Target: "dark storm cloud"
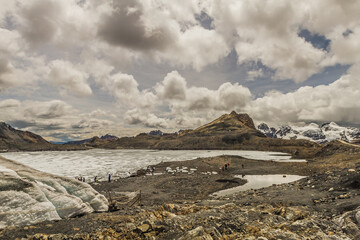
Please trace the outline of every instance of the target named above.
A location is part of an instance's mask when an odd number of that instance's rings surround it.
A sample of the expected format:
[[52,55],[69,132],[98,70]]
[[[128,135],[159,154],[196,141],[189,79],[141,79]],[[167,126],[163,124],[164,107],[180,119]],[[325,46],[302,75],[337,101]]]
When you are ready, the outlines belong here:
[[20,31],[24,38],[32,44],[36,46],[45,42],[52,40],[57,30],[57,25],[56,20],[61,10],[60,5],[53,1],[48,1],[38,0],[34,4],[24,8],[21,13],[22,19],[22,23],[20,29]]
[[137,50],[164,49],[172,40],[170,31],[164,27],[159,27],[152,29],[147,28],[147,27],[141,18],[143,14],[143,8],[138,1],[128,0],[122,0],[120,1],[114,1],[113,6],[114,9],[110,15],[104,17],[102,22],[99,25],[98,32],[98,36],[110,44],[117,46],[122,46]]

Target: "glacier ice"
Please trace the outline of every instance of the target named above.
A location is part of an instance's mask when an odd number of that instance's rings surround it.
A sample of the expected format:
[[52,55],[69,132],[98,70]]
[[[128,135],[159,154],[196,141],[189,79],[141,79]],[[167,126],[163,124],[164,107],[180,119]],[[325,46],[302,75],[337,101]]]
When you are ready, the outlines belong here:
[[97,192],[89,184],[77,180],[53,175],[36,170],[21,164],[17,162],[0,157],[0,228],[19,225],[26,225],[47,220],[54,220],[77,216],[96,211],[99,212],[108,210],[108,202],[106,198]]

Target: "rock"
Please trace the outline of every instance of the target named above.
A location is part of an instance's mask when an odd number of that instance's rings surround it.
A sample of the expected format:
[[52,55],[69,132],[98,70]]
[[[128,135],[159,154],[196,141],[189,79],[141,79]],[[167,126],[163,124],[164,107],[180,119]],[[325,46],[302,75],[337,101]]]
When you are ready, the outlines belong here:
[[331,192],[334,191],[334,188],[332,187],[327,191]]
[[141,231],[139,232],[145,233],[149,231],[151,226],[148,224],[143,224],[137,227],[137,229]]
[[356,172],[356,170],[354,169],[349,169],[348,172]]
[[350,198],[350,196],[346,194],[342,194],[344,195],[339,195],[339,199],[343,199]]
[[357,220],[357,224],[360,228],[360,210],[356,212],[355,216],[356,222]]
[[187,232],[187,233],[178,239],[181,240],[213,240],[213,239],[210,234],[209,234],[205,232],[203,227],[201,226],[200,226],[196,228]]

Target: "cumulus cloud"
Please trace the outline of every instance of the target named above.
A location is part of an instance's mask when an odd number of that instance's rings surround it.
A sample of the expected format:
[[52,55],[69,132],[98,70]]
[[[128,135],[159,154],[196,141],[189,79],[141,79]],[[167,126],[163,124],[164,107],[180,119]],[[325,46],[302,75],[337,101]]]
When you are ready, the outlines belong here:
[[161,83],[156,85],[155,88],[157,93],[160,98],[167,99],[175,99],[184,100],[186,96],[186,81],[177,71],[173,71],[169,73],[168,73],[164,79]]
[[256,99],[248,105],[247,110],[253,117],[261,121],[276,122],[288,122],[311,121],[323,121],[321,122],[332,121],[354,123],[360,123],[360,115],[359,111],[360,103],[356,100],[360,90],[359,78],[360,68],[358,64],[350,69],[349,73],[341,77],[336,81],[328,85],[321,85],[314,87],[302,87],[295,91],[285,94],[278,92],[269,92],[264,97]]
[[147,127],[154,128],[166,128],[169,126],[168,121],[168,119],[160,118],[156,116],[156,115],[152,113],[148,113],[143,111],[139,111],[139,109],[133,109],[126,112],[125,117],[126,122],[133,125],[141,124]]
[[230,51],[230,49],[224,38],[219,33],[214,30],[205,29],[199,26],[195,26],[188,29],[180,35],[178,39],[174,44],[174,45],[161,55],[163,58],[171,60],[175,65],[189,65],[198,71],[200,71],[206,66],[217,62],[228,55]]
[[50,81],[54,84],[62,87],[73,93],[78,96],[82,96],[82,97],[91,95],[92,91],[90,87],[87,83],[88,74],[78,70],[73,66],[71,62],[64,61],[60,60],[55,60],[50,63],[50,71],[49,75]]
[[121,73],[117,73],[112,75],[108,78],[104,79],[101,83],[107,91],[122,103],[123,103],[129,106],[146,107],[150,107],[154,104],[156,100],[156,96],[152,92],[148,90],[139,91],[138,87],[138,83],[132,75],[125,74]]
[[184,78],[177,72],[173,71],[166,76],[163,82],[155,87],[159,96],[167,101],[174,110],[179,111],[211,110],[222,111],[241,109],[251,100],[251,93],[249,89],[238,84],[239,83],[232,84],[228,82],[221,85],[217,90],[213,90],[203,87],[188,87]]
[[[138,124],[150,127],[156,126],[165,128],[188,127],[191,123],[195,124],[204,123],[204,119],[210,119],[218,114],[234,110],[240,111],[251,102],[251,93],[249,89],[238,84],[239,83],[232,84],[228,82],[221,85],[217,90],[213,90],[203,87],[187,87],[187,81],[176,71],[172,71],[166,75],[163,81],[155,85],[156,95],[157,101],[154,102],[153,109],[164,106],[170,109],[174,117],[171,120],[157,117],[154,113],[150,113],[148,108],[136,108],[129,110],[126,114],[126,120],[129,124],[138,125]],[[133,89],[137,87],[135,79],[131,78],[132,84],[127,83],[128,86],[134,85]],[[144,93],[137,92],[133,95],[146,93],[147,91],[142,92]],[[202,117],[203,121],[200,121],[200,116]],[[128,88],[127,92],[132,92]],[[144,97],[139,98],[144,99]]]

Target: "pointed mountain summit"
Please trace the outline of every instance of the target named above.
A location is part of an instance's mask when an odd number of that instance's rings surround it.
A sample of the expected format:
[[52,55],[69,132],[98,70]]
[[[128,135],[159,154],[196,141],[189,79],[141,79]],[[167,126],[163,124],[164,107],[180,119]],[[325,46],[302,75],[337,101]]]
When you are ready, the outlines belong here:
[[207,133],[223,131],[232,131],[249,129],[256,130],[255,126],[253,121],[249,115],[245,113],[241,113],[239,114],[234,111],[233,111],[229,114],[224,114],[215,120],[196,129],[191,132],[194,133]]

